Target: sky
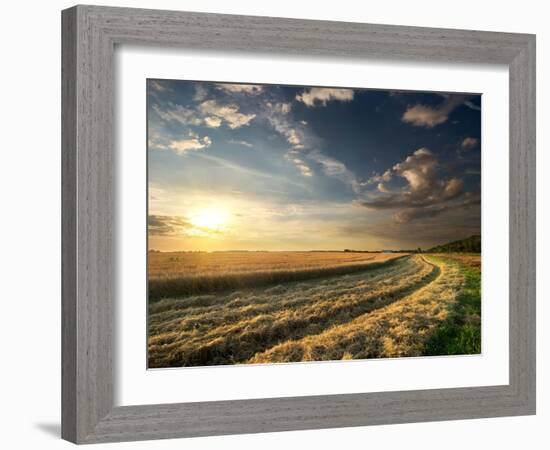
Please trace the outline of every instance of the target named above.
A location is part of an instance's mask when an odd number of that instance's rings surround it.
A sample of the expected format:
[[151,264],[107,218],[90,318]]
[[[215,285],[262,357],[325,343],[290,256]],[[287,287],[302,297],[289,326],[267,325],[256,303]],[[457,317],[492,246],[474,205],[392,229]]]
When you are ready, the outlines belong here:
[[372,250],[424,248],[481,233],[481,95],[297,86],[237,84],[174,80],[148,79],[147,83],[148,227],[149,249],[165,251],[294,250]]

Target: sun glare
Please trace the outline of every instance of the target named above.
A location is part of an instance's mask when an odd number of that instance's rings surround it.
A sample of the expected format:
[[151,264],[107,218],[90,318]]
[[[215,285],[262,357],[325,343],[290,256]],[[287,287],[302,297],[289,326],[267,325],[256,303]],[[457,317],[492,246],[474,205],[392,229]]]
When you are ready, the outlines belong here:
[[201,228],[205,228],[209,230],[216,231],[222,230],[226,226],[228,221],[229,215],[226,211],[219,209],[215,209],[203,209],[192,215],[191,219],[191,223],[196,227]]

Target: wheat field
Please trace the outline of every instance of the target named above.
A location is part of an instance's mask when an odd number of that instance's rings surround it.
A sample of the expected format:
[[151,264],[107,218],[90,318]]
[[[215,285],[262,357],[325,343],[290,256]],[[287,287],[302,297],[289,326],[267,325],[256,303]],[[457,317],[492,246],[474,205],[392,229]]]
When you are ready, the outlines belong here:
[[[151,368],[352,359],[357,359],[421,355],[438,326],[449,321],[465,282],[461,263],[449,258],[419,255],[332,252],[262,253],[239,253],[154,255],[157,269],[170,258],[179,258],[171,269],[172,277],[153,275],[152,280],[179,280],[173,275],[196,267],[184,280],[190,295],[155,298],[149,303],[148,340],[148,363]],[[246,279],[249,284],[212,283],[225,277],[230,280]],[[262,278],[268,271],[271,263],[280,277]],[[227,263],[231,259],[235,262],[229,272]],[[199,268],[202,263],[207,267],[205,275]],[[218,286],[230,286],[220,290]]]
[[178,252],[171,253],[149,252],[148,277],[149,300],[153,301],[163,298],[174,298],[207,293],[270,285],[280,283],[353,273],[385,265],[395,259],[406,255],[399,253],[327,252]]

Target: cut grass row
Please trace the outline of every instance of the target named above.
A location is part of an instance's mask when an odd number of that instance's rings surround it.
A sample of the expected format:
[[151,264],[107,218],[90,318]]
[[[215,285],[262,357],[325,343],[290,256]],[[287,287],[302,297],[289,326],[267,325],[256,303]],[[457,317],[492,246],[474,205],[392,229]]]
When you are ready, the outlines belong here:
[[432,333],[447,316],[449,308],[456,300],[456,295],[462,284],[463,278],[455,265],[438,262],[439,276],[384,307],[359,316],[353,320],[331,328],[317,335],[312,335],[296,340],[289,340],[253,356],[248,363],[261,363],[334,360],[401,357],[423,355],[426,341]]

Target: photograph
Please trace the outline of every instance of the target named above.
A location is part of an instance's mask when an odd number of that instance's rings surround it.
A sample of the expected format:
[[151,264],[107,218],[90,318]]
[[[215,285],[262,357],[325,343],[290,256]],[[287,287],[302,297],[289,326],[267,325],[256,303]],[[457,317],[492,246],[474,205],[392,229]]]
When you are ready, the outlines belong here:
[[188,367],[288,363],[481,354],[481,93],[392,90],[369,87],[330,87],[161,79],[147,79],[147,368],[152,369]]

